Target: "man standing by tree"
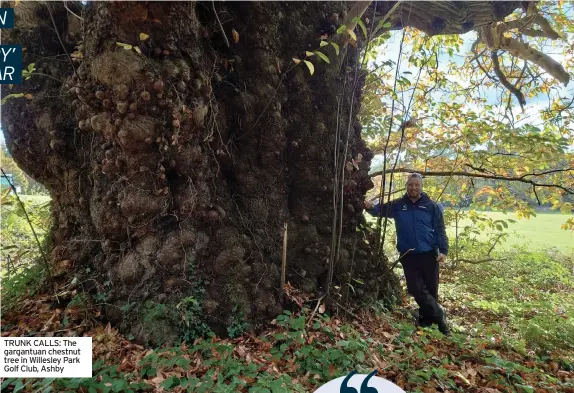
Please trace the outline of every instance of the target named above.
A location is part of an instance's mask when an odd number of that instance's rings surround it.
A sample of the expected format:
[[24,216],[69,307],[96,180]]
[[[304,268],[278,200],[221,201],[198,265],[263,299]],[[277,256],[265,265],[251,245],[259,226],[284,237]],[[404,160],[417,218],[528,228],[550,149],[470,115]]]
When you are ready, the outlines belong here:
[[409,174],[406,185],[407,193],[401,198],[382,205],[366,201],[365,206],[370,215],[394,218],[397,236],[397,245],[407,284],[408,291],[415,299],[419,307],[419,325],[424,326],[429,326],[436,322],[440,331],[445,335],[449,334],[445,311],[438,303],[439,263],[444,261],[448,252],[448,240],[446,234],[443,214],[438,204],[430,199],[428,195],[422,192],[422,176],[417,173]]

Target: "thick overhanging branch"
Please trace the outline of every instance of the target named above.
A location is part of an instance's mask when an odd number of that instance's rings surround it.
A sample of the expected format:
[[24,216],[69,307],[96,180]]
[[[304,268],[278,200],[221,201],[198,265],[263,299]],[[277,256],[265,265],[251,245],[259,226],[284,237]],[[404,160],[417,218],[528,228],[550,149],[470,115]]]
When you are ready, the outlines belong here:
[[[532,37],[543,37],[555,40],[560,38],[560,36],[551,26],[547,19],[538,13],[538,11],[535,7],[531,9],[526,17],[511,21],[501,23],[499,27],[500,31],[505,32],[511,30],[516,30],[520,33]],[[542,30],[531,28],[536,23]]]
[[410,168],[397,168],[393,170],[391,169],[384,171],[378,171],[370,174],[370,177],[374,177],[393,172],[398,173],[420,173],[424,176],[440,177],[445,176],[459,176],[471,178],[479,178],[497,180],[512,182],[519,182],[529,184],[536,187],[558,188],[569,194],[574,195],[574,190],[565,187],[557,184],[539,183],[526,177],[541,176],[553,173],[574,171],[574,168],[560,169],[556,169],[538,173],[531,173],[520,176],[512,177],[513,176],[492,175],[484,173],[476,173],[464,171],[422,171]]
[[533,62],[545,70],[555,78],[565,85],[569,84],[569,75],[561,64],[552,59],[551,57],[529,46],[527,43],[521,42],[511,37],[502,37],[498,49],[506,50],[512,55],[520,58],[524,60]]
[[[493,22],[500,21],[522,5],[520,1],[479,2],[447,1],[438,1],[432,2],[424,1],[408,1],[400,4],[396,11],[392,13],[389,19],[392,25],[391,29],[399,29],[406,26],[414,27],[430,35],[447,34],[460,34],[486,26]],[[376,16],[381,19],[397,2],[378,1],[373,3],[377,8]]]
[[[529,7],[528,15],[520,19],[508,22],[492,23],[477,30],[482,41],[493,53],[499,50],[503,50],[508,51],[511,55],[536,64],[549,73],[555,78],[565,85],[569,83],[569,75],[561,64],[557,62],[547,55],[529,46],[528,43],[523,42],[511,36],[508,31],[514,29],[525,35],[546,37],[550,39],[558,39],[559,35],[552,28],[547,20],[533,7]],[[532,28],[533,23],[541,27],[542,31]]]
[[[389,18],[392,24],[391,29],[398,29],[408,26],[416,28],[430,35],[464,33],[475,29],[479,35],[479,39],[473,44],[474,60],[481,56],[483,52],[479,54],[475,51],[481,41],[492,52],[504,50],[510,54],[523,60],[533,62],[566,86],[569,81],[569,75],[561,64],[555,61],[551,57],[508,35],[508,30],[515,30],[517,33],[532,37],[545,37],[551,39],[556,39],[560,38],[559,34],[554,30],[546,18],[539,13],[534,3],[528,5],[526,17],[504,23],[504,18],[518,8],[522,6],[521,2],[464,2],[443,1],[439,2],[403,2],[396,8],[397,2],[373,2],[372,8],[377,6],[375,16],[380,19],[388,14],[392,7],[396,7]],[[523,106],[525,102],[523,94],[509,82],[495,65],[495,70],[502,84],[514,94]],[[478,62],[482,70],[488,75],[487,70]]]

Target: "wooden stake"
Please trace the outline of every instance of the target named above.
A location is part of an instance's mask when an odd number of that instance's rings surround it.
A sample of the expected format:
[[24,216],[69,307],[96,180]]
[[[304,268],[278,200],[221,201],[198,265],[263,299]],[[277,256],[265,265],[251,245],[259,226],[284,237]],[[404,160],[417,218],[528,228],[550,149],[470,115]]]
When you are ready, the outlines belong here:
[[288,232],[288,223],[286,222],[285,221],[284,225],[283,248],[282,261],[281,280],[279,296],[280,302],[283,303],[284,291],[285,282],[286,274],[287,250]]

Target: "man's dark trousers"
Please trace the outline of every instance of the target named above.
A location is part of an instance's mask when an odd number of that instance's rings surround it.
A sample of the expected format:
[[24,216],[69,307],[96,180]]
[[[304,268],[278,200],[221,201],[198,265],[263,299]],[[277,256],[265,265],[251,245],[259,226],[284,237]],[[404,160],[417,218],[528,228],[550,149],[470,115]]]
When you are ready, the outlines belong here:
[[408,292],[412,295],[419,306],[419,321],[422,326],[429,326],[433,323],[439,323],[443,312],[438,303],[439,268],[435,250],[428,252],[416,254],[407,253],[401,260],[407,285]]

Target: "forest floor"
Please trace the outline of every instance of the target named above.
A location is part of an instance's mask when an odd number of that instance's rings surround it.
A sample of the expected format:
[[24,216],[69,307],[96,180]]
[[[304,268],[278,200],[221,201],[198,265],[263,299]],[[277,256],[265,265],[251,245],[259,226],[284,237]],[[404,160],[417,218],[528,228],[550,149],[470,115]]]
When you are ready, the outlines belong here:
[[287,292],[290,310],[279,316],[259,336],[241,332],[241,324],[230,327],[229,334],[237,338],[222,339],[213,335],[174,347],[153,348],[135,344],[104,322],[98,307],[78,300],[79,295],[70,283],[62,283],[58,293],[61,307],[53,294],[27,292],[21,297],[16,306],[2,314],[2,336],[88,336],[93,338],[93,377],[84,379],[3,379],[1,392],[183,392],[239,392],[262,393],[312,392],[328,381],[347,374],[356,369],[362,374],[378,369],[378,375],[395,383],[408,392],[458,392],[485,393],[508,392],[574,392],[574,262],[569,255],[558,256],[538,252],[510,254],[505,262],[461,266],[456,269],[443,269],[440,297],[449,314],[453,334],[446,338],[435,328],[416,329],[413,322],[414,303],[407,297],[393,312],[376,307],[353,314],[330,314],[321,307],[313,314],[317,300],[307,298],[291,287]]

